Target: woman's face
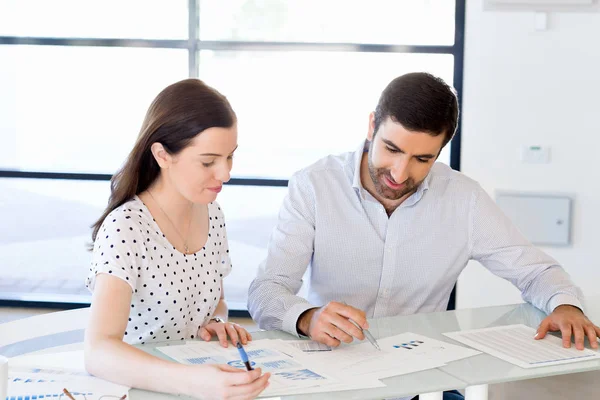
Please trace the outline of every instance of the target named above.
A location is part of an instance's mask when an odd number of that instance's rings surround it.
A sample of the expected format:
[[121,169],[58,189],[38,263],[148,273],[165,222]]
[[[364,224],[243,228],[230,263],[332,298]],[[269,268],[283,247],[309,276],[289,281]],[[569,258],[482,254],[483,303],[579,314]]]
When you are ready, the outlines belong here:
[[215,127],[204,130],[193,139],[188,146],[175,156],[170,157],[169,168],[162,171],[167,173],[172,184],[184,198],[195,203],[207,204],[215,200],[222,187],[223,183],[229,181],[234,152],[237,147],[237,124],[229,128],[223,128]]

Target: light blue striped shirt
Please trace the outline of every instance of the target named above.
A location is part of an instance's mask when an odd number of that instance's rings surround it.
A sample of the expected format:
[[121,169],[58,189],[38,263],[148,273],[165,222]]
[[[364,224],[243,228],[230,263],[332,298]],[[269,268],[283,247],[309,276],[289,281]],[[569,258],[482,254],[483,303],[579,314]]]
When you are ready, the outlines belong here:
[[[264,329],[286,331],[297,336],[296,320],[307,309],[334,301],[343,301],[366,312],[368,318],[372,318],[446,310],[453,286],[469,260],[476,260],[496,275],[508,280],[520,289],[524,299],[547,313],[562,304],[570,304],[582,308],[582,294],[555,260],[530,244],[514,226],[477,182],[441,163],[434,164],[428,176],[415,192],[398,207],[389,218],[382,204],[366,191],[360,181],[360,166],[364,144],[357,151],[336,156],[329,156],[296,173],[289,182],[289,189],[279,214],[279,221],[271,236],[267,255],[249,289],[248,307],[253,319]],[[308,300],[298,296],[304,274],[310,265]]]

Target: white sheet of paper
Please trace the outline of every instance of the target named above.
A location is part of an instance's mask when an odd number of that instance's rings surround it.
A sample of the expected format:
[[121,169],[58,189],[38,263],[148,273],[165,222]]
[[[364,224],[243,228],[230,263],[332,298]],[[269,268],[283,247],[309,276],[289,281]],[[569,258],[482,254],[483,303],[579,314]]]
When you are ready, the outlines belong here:
[[409,332],[381,339],[377,341],[384,350],[393,352],[402,351],[414,357],[423,358],[427,358],[437,362],[447,363],[480,354],[481,352],[465,347],[430,338],[425,336]]
[[[329,365],[325,365],[318,365],[331,376],[338,380],[338,383],[329,383],[302,389],[292,388],[285,391],[277,392],[281,395],[307,394],[314,393],[342,391],[347,390],[354,390],[385,387],[383,383],[375,377],[365,376],[358,376],[350,374],[340,370],[334,366]],[[299,357],[303,359],[308,358],[311,363],[316,362],[322,358],[313,356],[319,354],[323,355],[331,353],[333,351],[312,351],[299,353],[298,347],[294,346],[290,341],[285,340],[274,340],[277,344],[289,347],[282,347],[282,351],[288,352],[290,344],[297,352],[289,354],[293,357]]]
[[388,355],[388,356],[382,358],[380,364],[368,363],[359,366],[355,366],[348,370],[352,373],[357,374],[361,374],[362,377],[372,379],[382,379],[394,376],[403,375],[426,370],[433,369],[445,366],[446,364],[441,362],[425,358],[409,358],[401,362],[397,357]]
[[[344,364],[336,366],[341,372],[348,375],[357,376],[374,379],[381,379],[393,376],[401,375],[444,366],[446,363],[424,357],[420,357],[406,351],[393,350],[385,349],[380,342],[381,351],[373,350],[371,343],[364,343],[353,346],[348,346],[348,350],[343,358]],[[344,350],[340,348],[340,352]],[[355,355],[353,359],[351,355]]]
[[320,365],[326,365],[330,368],[338,370],[344,369],[356,364],[364,363],[370,360],[376,360],[382,357],[386,353],[376,349],[369,343],[361,343],[357,344],[345,345],[343,344],[329,352],[321,352],[309,353],[308,355],[311,361],[315,361]]
[[449,362],[479,354],[480,352],[464,347],[429,338],[415,333],[407,332],[399,335],[377,339],[382,351],[375,350],[370,343],[365,342],[353,345],[344,345],[330,352],[312,354],[310,357],[329,370],[342,371],[347,375],[362,376],[368,378],[375,378],[380,379],[440,367]]
[[315,341],[309,340],[289,340],[284,342],[304,352],[310,352],[330,351],[333,349],[329,346]]
[[326,392],[332,392],[350,390],[355,390],[385,387],[386,385],[379,380],[367,377],[359,377],[353,376],[342,382],[303,388],[300,390],[296,388],[279,392],[280,395],[308,394]]
[[9,367],[14,368],[22,366],[25,367],[35,367],[47,369],[56,369],[74,371],[81,371],[85,372],[84,357],[83,350],[73,351],[35,355],[26,355],[15,357],[9,359]]
[[525,325],[518,324],[488,328],[445,333],[443,335],[501,359],[524,368],[531,368],[600,359],[600,352],[586,349],[580,351],[573,347],[567,349],[562,347],[562,339],[549,335],[540,340],[534,340],[536,330]]

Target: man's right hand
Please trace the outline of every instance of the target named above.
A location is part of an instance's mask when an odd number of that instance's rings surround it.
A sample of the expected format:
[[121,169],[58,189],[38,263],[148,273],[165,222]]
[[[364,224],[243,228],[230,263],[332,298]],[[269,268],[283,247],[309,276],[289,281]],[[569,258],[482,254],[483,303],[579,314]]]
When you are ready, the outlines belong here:
[[322,307],[310,309],[301,314],[297,322],[297,330],[301,333],[309,337],[313,340],[334,347],[340,346],[340,342],[351,343],[355,337],[360,340],[364,340],[364,334],[350,319],[364,329],[368,329],[368,325],[365,313],[360,310],[345,304],[337,302],[331,302]]

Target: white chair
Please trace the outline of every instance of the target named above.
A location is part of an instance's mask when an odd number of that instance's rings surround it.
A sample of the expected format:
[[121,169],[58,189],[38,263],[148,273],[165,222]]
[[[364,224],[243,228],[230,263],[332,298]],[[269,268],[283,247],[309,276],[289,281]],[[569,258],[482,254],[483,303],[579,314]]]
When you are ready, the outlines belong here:
[[[0,347],[8,346],[17,343],[50,335],[73,331],[82,330],[87,326],[89,315],[89,307],[78,309],[49,313],[0,324]],[[57,348],[44,349],[44,352],[54,350],[56,352]],[[82,344],[78,342],[78,348],[82,348]],[[68,345],[72,348],[74,345]]]

